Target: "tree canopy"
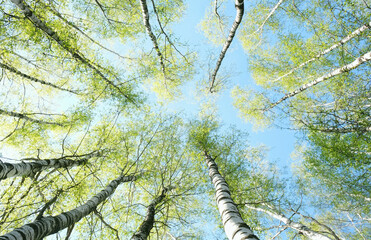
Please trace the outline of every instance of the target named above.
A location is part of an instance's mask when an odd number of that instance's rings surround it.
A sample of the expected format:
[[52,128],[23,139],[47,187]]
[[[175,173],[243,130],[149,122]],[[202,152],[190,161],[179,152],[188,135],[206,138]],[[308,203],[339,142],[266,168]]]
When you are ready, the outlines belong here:
[[[370,61],[371,57],[371,4],[364,0],[286,0],[235,1],[217,0],[208,2],[173,0],[64,0],[58,1],[0,0],[0,239],[219,239],[371,239],[370,209],[371,121]],[[269,156],[270,147],[249,141],[250,126],[263,132],[267,138],[271,137],[268,129],[283,129],[296,137],[296,148],[291,157],[292,166],[285,166],[281,161],[290,156]],[[223,101],[230,101],[245,123],[229,127],[227,114],[223,114]],[[203,19],[197,24],[190,26],[197,14],[189,9],[202,6]],[[252,76],[242,81],[235,81],[242,75]]]

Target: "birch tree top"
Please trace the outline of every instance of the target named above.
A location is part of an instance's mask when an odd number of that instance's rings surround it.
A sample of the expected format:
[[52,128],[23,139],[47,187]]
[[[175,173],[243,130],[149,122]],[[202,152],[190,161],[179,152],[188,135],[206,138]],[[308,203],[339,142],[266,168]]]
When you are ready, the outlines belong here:
[[[0,0],[0,239],[42,238],[127,239],[371,239],[370,211],[371,119],[370,63],[371,57],[371,4],[363,0],[265,0],[255,1],[233,0],[192,1],[174,0],[64,0],[58,1]],[[29,226],[43,226],[34,233]],[[268,146],[260,145],[259,135]],[[290,149],[295,140],[296,149]]]

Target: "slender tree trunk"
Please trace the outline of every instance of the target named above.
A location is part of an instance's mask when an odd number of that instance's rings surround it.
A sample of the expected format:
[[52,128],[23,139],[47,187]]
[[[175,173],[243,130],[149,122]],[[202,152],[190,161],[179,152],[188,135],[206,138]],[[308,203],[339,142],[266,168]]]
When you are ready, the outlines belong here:
[[100,66],[96,66],[80,52],[72,47],[70,45],[67,41],[61,39],[55,31],[49,27],[35,15],[27,4],[22,0],[11,0],[21,11],[29,21],[31,21],[34,25],[36,27],[43,31],[45,34],[55,41],[64,49],[71,54],[73,58],[85,65],[99,75],[106,83],[110,85],[119,92],[126,98],[129,100],[131,100],[122,90],[121,88],[117,86],[114,82],[107,78],[99,69],[104,67]]
[[274,80],[271,82],[275,82],[278,81],[287,76],[291,74],[295,71],[318,59],[331,51],[344,44],[355,37],[356,36],[357,36],[371,27],[371,22],[368,23],[362,26],[347,36],[345,37],[337,43],[326,49],[321,52],[314,57],[302,63],[298,66],[290,70],[290,71]]
[[105,50],[123,59],[131,59],[127,57],[125,57],[114,51],[104,46],[97,41],[95,40],[83,31],[76,25],[72,22],[63,17],[61,13],[60,13],[54,8],[49,5],[43,5],[48,8],[59,18],[68,25],[70,26],[79,32],[83,35],[93,43]]
[[289,93],[284,96],[279,100],[265,108],[264,111],[271,109],[287,99],[292,97],[308,89],[309,88],[314,86],[321,82],[322,82],[333,77],[341,74],[345,72],[348,72],[356,68],[362,64],[370,60],[371,60],[371,52],[369,52],[356,59],[352,62],[342,67],[338,68],[323,76],[322,76],[311,82],[306,84],[290,93]]
[[288,227],[297,230],[297,231],[310,239],[315,240],[331,240],[331,238],[319,233],[312,230],[306,226],[300,223],[292,221],[284,215],[281,213],[277,213],[276,211],[264,209],[263,208],[255,207],[248,205],[244,205],[247,207],[258,211],[263,212],[284,223]]
[[29,80],[35,82],[52,87],[60,90],[65,91],[72,93],[77,94],[75,91],[58,86],[52,83],[47,82],[36,78],[28,75],[20,71],[13,67],[0,62],[0,67],[9,71],[20,76]]
[[160,196],[156,197],[147,208],[147,211],[145,219],[140,226],[136,233],[132,236],[131,240],[146,240],[148,237],[153,227],[155,219],[156,207],[159,204],[163,201],[166,196],[166,192],[169,190],[165,188],[162,192]]
[[65,125],[63,123],[53,122],[37,119],[26,116],[31,114],[23,113],[21,113],[0,109],[0,115],[5,115],[32,122],[40,124],[52,125],[63,126]]
[[68,168],[85,164],[90,158],[95,157],[100,155],[99,151],[94,153],[88,154],[81,158],[77,160],[72,160],[68,158],[51,159],[32,161],[34,162],[28,162],[14,163],[2,162],[0,159],[0,181],[7,178],[19,176],[28,177],[35,175],[38,172],[43,171],[47,169],[54,168]]
[[151,26],[149,20],[149,14],[146,0],[140,0],[140,3],[142,10],[143,21],[147,32],[152,42],[157,53],[164,77],[167,78],[166,76],[165,67],[164,63],[163,56],[159,48],[156,37],[152,31]]
[[283,2],[285,0],[279,0],[278,2],[272,9],[264,20],[262,24],[251,34],[250,35],[254,34],[260,31],[262,31],[263,28],[266,23],[269,19],[275,12]]
[[212,182],[214,186],[216,193],[216,200],[219,211],[221,216],[224,229],[228,239],[233,240],[239,240],[243,239],[248,240],[256,240],[259,238],[254,235],[249,226],[243,221],[235,203],[233,202],[228,185],[225,180],[221,175],[218,170],[218,168],[214,160],[207,152],[204,152],[209,171],[209,175]]
[[213,90],[216,78],[217,73],[225,56],[226,53],[232,42],[238,27],[242,20],[244,11],[244,0],[235,0],[236,14],[236,16],[233,24],[228,37],[224,45],[220,55],[213,73],[212,74],[210,78],[211,82],[209,91],[213,93]]
[[27,224],[8,233],[2,236],[0,236],[0,240],[40,240],[47,236],[58,232],[76,223],[84,217],[93,212],[100,203],[106,200],[109,196],[113,194],[119,184],[125,182],[132,181],[136,180],[137,176],[133,175],[128,176],[121,176],[112,181],[106,188],[94,196],[90,199],[84,204],[72,210],[65,212],[53,217],[53,216],[44,217],[32,223]]

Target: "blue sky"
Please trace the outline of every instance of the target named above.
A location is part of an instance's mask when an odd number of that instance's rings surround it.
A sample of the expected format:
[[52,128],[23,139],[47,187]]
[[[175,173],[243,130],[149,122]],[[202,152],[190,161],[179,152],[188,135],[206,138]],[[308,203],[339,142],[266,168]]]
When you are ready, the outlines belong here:
[[[262,144],[268,146],[270,150],[268,154],[269,161],[278,162],[278,167],[283,170],[283,174],[288,173],[288,169],[291,165],[291,161],[290,154],[294,151],[295,139],[294,132],[273,127],[257,131],[253,129],[252,124],[246,122],[240,118],[237,109],[232,105],[233,100],[230,95],[231,87],[237,85],[244,86],[248,85],[250,86],[254,85],[253,81],[248,70],[248,57],[244,52],[238,39],[235,38],[222,63],[221,70],[226,70],[232,73],[228,81],[229,83],[227,89],[212,98],[217,98],[218,117],[225,126],[234,125],[239,129],[249,132],[249,141],[252,146],[258,146]],[[199,26],[199,24],[204,17],[207,9],[210,5],[210,1],[202,1],[192,0],[186,2],[187,8],[185,15],[181,22],[174,27],[177,37],[180,37],[182,42],[188,42],[192,47],[196,47],[199,52],[199,57],[203,59],[207,59],[207,54],[211,52],[219,56],[222,46],[214,46],[206,39]],[[198,114],[199,108],[199,103],[196,98],[194,83],[188,85],[183,89],[184,97],[176,103],[170,105],[170,109],[177,111],[181,110],[190,115]],[[227,1],[226,13],[230,18],[228,30],[232,24],[235,14],[234,1]],[[205,72],[201,72],[196,77],[196,81],[209,76]],[[215,67],[215,61],[211,63],[211,67]]]

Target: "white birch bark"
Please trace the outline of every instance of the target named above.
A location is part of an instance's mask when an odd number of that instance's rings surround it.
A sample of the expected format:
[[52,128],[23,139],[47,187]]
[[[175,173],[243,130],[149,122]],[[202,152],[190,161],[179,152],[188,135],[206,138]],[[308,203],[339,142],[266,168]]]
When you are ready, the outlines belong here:
[[326,80],[346,72],[348,72],[356,68],[362,64],[370,60],[371,60],[371,52],[369,52],[359,57],[352,62],[342,67],[336,69],[327,74],[322,76],[311,82],[304,85],[290,93],[287,94],[280,99],[274,103],[273,103],[266,108],[265,107],[264,111],[271,109],[287,99],[292,97],[308,89],[309,88],[314,86]]
[[7,178],[20,176],[27,177],[34,176],[38,172],[43,171],[47,169],[54,168],[68,168],[85,164],[91,157],[99,156],[99,151],[94,153],[88,154],[82,158],[77,160],[73,160],[66,158],[55,159],[39,160],[31,162],[12,163],[4,162],[0,161],[0,181]]
[[282,222],[288,227],[298,231],[300,233],[312,240],[332,240],[332,239],[324,235],[314,231],[302,224],[291,220],[281,213],[257,207],[255,207],[248,205],[244,205],[247,207],[251,209],[266,213],[267,214],[276,219]]
[[0,62],[0,67],[9,71],[22,77],[31,81],[35,82],[52,87],[60,90],[65,91],[72,93],[77,94],[75,91],[61,87],[49,82],[44,81],[28,75],[20,71],[13,67]]
[[159,48],[156,37],[152,31],[151,26],[149,20],[149,14],[146,0],[140,0],[141,9],[142,9],[143,22],[145,26],[147,32],[152,42],[157,53],[163,74],[166,80],[165,64],[164,63],[163,56]]
[[132,236],[131,240],[146,240],[148,237],[153,227],[155,220],[156,206],[162,202],[166,196],[166,192],[169,190],[165,188],[162,192],[160,196],[156,197],[147,208],[147,211],[145,219],[140,226],[136,233]]
[[217,73],[225,56],[226,53],[232,42],[238,27],[240,24],[242,20],[244,11],[244,0],[235,0],[236,14],[234,22],[231,29],[228,37],[224,45],[218,60],[215,68],[210,78],[211,82],[209,91],[213,93],[213,90],[216,78]]
[[49,27],[35,15],[27,4],[22,0],[11,0],[21,11],[25,16],[29,20],[38,28],[55,41],[64,49],[71,54],[73,58],[90,68],[102,78],[106,83],[110,85],[123,95],[126,99],[131,100],[116,84],[105,76],[98,68],[104,68],[101,66],[97,66],[99,67],[94,66],[92,62],[76,49],[72,48],[66,41],[62,40],[54,30]]
[[32,223],[28,224],[14,230],[2,236],[0,236],[0,240],[40,240],[47,236],[48,236],[66,228],[76,223],[84,217],[94,211],[99,204],[105,200],[111,195],[113,194],[119,184],[123,182],[134,181],[138,177],[134,175],[129,176],[121,176],[112,181],[106,188],[94,196],[90,199],[84,204],[72,210],[65,212],[53,217],[53,216],[44,217]]
[[366,24],[357,29],[347,36],[342,39],[337,43],[331,46],[331,47],[324,50],[312,58],[302,63],[298,66],[290,70],[290,71],[274,80],[272,81],[274,82],[278,81],[287,76],[291,74],[295,71],[318,59],[331,51],[344,44],[355,37],[356,36],[357,36],[371,27],[371,22],[370,22]]
[[215,162],[209,154],[205,151],[205,156],[209,171],[209,175],[215,189],[215,196],[219,212],[221,216],[224,229],[228,239],[233,240],[258,240],[258,237],[254,235],[250,228],[243,220],[235,203],[233,202],[228,185],[225,180],[221,175]]
[[264,20],[262,24],[251,34],[248,35],[252,35],[262,30],[264,26],[268,20],[275,12],[282,3],[285,0],[279,0],[278,2],[269,13],[267,16]]
[[0,109],[0,115],[6,115],[8,116],[17,118],[32,122],[40,124],[52,125],[63,126],[65,125],[63,123],[53,122],[42,120],[33,118],[26,116],[29,114],[25,113],[20,113],[11,111],[3,110],[5,109]]

